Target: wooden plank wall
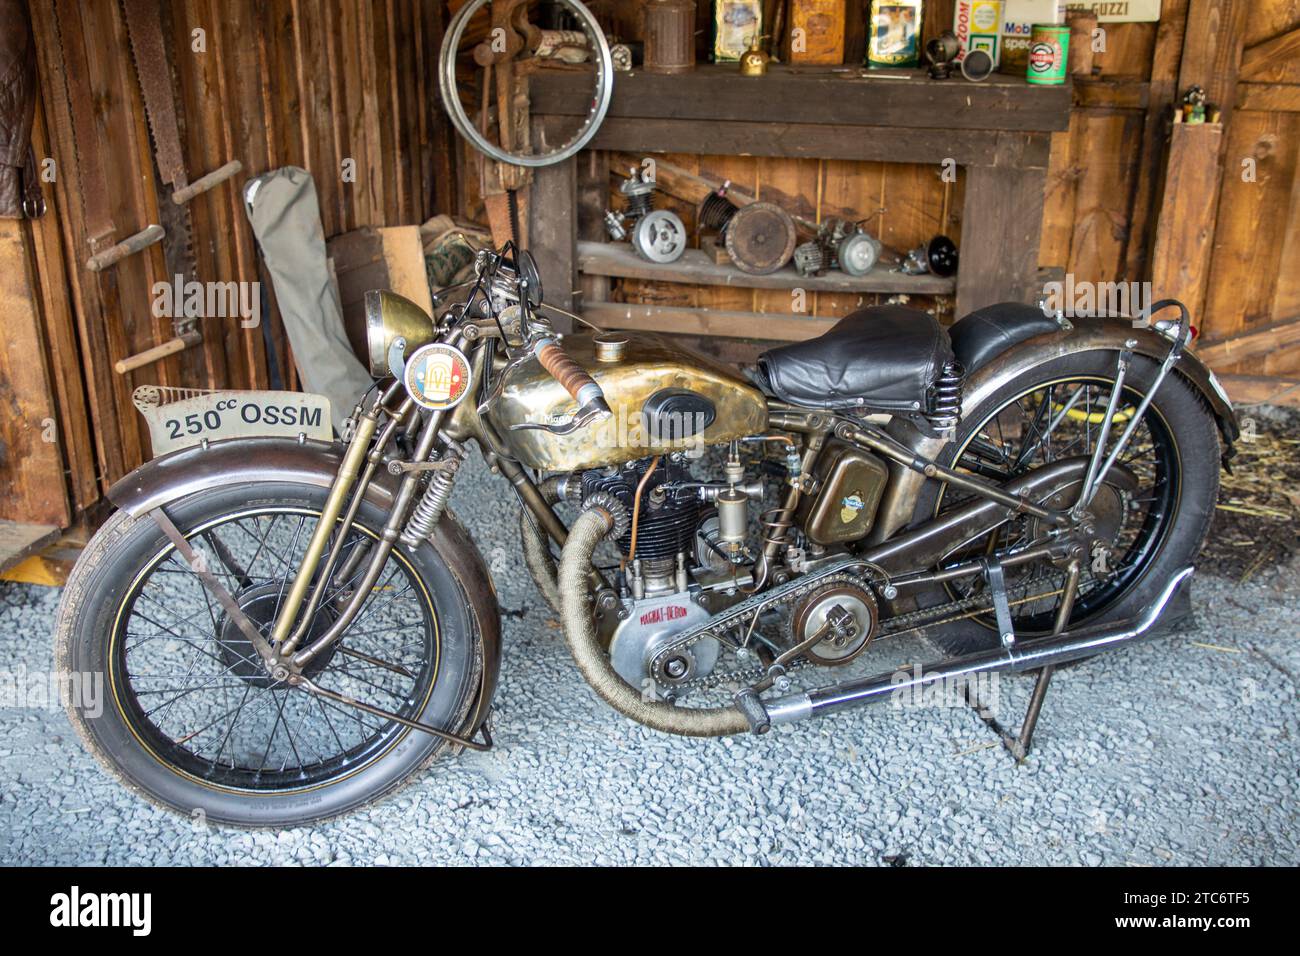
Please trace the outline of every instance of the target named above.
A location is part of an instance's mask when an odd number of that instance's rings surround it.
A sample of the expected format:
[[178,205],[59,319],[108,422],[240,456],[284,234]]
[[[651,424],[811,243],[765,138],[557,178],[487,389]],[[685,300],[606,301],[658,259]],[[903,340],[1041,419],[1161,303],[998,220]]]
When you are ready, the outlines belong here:
[[[165,38],[169,38],[186,165],[191,180],[235,158],[243,161],[244,173],[190,203],[200,280],[264,280],[242,204],[242,185],[248,177],[285,165],[305,166],[315,177],[326,236],[368,225],[417,224],[450,206],[456,194],[449,129],[437,103],[436,61],[447,11],[443,0],[161,0]],[[87,240],[78,152],[99,154],[119,239],[157,221],[159,204],[171,202],[168,189],[156,185],[151,141],[118,0],[28,0],[39,54],[41,89],[34,143],[38,157],[54,158],[58,176],[44,187],[51,212],[40,221],[24,224],[30,267],[39,291],[39,337],[48,345],[50,394],[57,409],[62,475],[44,475],[66,486],[70,514],[96,503],[106,486],[148,457],[147,428],[130,403],[131,391],[142,383],[207,388],[264,388],[277,379],[290,386],[295,378],[278,316],[267,317],[280,364],[271,369],[261,329],[244,329],[237,318],[202,320],[203,345],[122,377],[111,363],[171,337],[170,320],[151,315],[151,287],[168,276],[159,244],[98,275],[86,271]],[[76,124],[68,92],[88,93],[94,123]],[[0,497],[0,517],[21,516],[22,501]],[[343,160],[355,160],[355,182],[344,181]],[[0,467],[16,470],[34,462],[13,457]],[[196,49],[195,30],[204,30],[205,50]]]
[[[1300,319],[1300,0],[1263,0],[1251,3],[1242,27],[1244,53],[1238,75],[1235,105],[1227,128],[1223,178],[1206,295],[1206,318],[1202,347],[1212,358],[1217,371],[1232,374],[1294,377],[1300,373],[1300,344],[1293,332]],[[1246,163],[1254,167],[1253,182],[1244,176]],[[1249,346],[1245,348],[1223,347],[1230,342]]]

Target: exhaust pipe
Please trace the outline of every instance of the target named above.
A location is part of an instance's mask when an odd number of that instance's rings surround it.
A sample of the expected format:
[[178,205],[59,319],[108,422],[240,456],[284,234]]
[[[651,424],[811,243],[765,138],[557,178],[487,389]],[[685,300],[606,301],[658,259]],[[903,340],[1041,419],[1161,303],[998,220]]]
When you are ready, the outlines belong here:
[[773,725],[790,723],[840,710],[888,700],[897,692],[926,687],[942,681],[985,673],[1030,671],[1083,659],[1148,636],[1163,613],[1193,571],[1189,566],[1176,574],[1158,598],[1136,617],[1117,624],[1098,626],[964,656],[918,669],[892,671],[857,680],[834,684],[764,702],[751,693],[745,701],[738,701],[755,734],[766,733]]

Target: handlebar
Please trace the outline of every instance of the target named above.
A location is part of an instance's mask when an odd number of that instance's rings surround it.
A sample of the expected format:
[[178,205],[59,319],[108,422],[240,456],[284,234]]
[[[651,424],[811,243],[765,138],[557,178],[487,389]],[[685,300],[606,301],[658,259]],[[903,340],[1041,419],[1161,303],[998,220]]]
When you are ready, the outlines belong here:
[[538,339],[532,346],[533,353],[540,363],[578,403],[577,419],[605,419],[612,414],[601,387],[587,371],[565,352],[557,340],[550,337]]

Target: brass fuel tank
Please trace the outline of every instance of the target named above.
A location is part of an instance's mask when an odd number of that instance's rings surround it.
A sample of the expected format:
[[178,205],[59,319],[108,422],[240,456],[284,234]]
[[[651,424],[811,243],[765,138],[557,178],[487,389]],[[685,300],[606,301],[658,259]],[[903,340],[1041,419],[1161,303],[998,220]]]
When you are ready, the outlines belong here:
[[674,451],[689,451],[762,432],[767,426],[767,402],[761,391],[731,368],[654,334],[609,333],[565,335],[563,349],[592,375],[604,392],[613,416],[563,436],[541,429],[516,430],[511,427],[521,424],[567,425],[576,409],[575,401],[533,358],[509,370],[490,417],[513,455],[525,466],[546,471],[566,472],[604,466]]

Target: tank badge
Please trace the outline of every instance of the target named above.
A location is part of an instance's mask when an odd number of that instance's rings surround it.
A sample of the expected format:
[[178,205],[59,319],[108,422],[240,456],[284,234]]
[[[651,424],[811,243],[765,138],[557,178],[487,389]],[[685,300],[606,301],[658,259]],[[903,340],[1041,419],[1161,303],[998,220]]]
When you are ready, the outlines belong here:
[[451,409],[461,402],[468,393],[472,382],[472,374],[466,356],[453,346],[441,343],[433,343],[419,348],[406,361],[403,377],[405,388],[413,400],[423,408],[436,411]]
[[863,510],[865,506],[865,501],[863,497],[860,493],[854,493],[845,497],[841,502],[841,506],[840,516],[842,523],[848,524],[853,522]]

